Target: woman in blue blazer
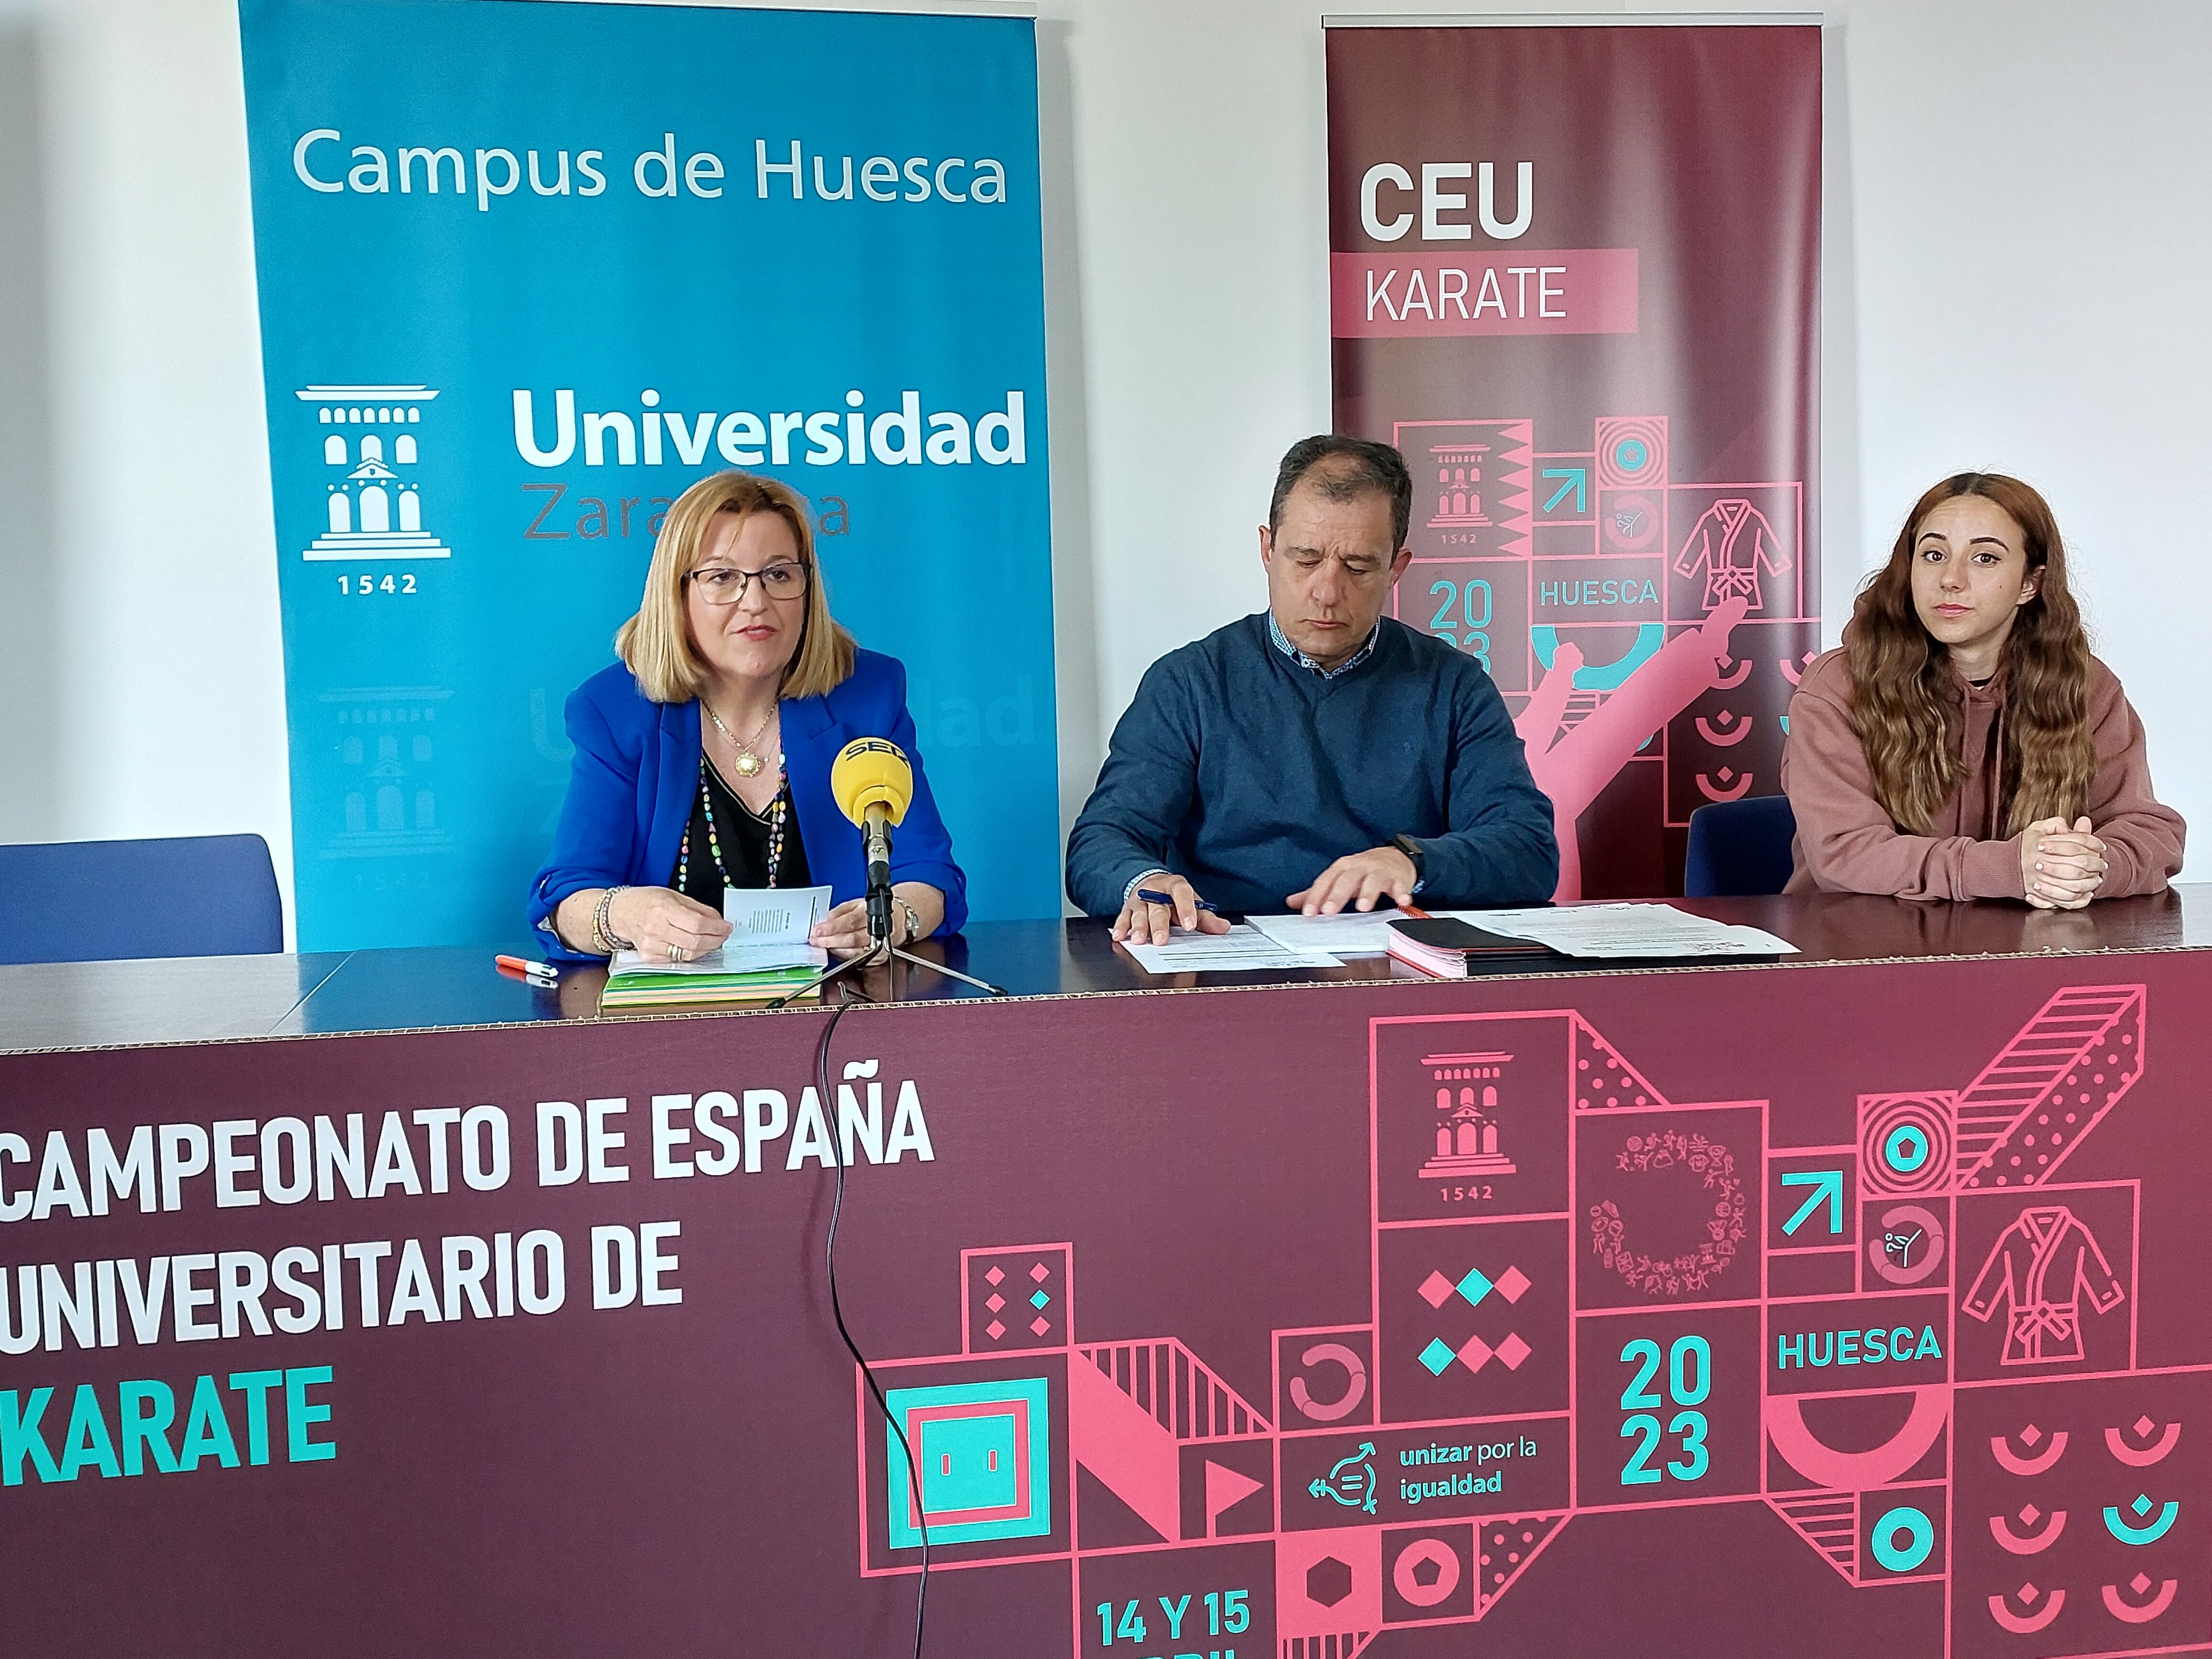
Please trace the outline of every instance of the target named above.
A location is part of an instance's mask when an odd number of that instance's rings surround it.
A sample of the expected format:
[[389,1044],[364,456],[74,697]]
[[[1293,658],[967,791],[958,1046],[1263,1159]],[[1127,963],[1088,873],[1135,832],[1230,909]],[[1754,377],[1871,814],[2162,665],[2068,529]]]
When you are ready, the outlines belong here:
[[776,480],[731,471],[699,481],[672,506],[651,559],[640,610],[615,636],[620,663],[589,678],[568,701],[565,720],[575,757],[554,847],[534,882],[528,915],[554,956],[574,960],[635,947],[648,961],[683,962],[717,947],[730,933],[720,903],[725,889],[830,884],[835,906],[813,941],[843,956],[868,949],[861,835],[834,804],[829,778],[836,754],[855,736],[889,738],[914,762],[914,797],[893,843],[893,944],[957,930],[965,920],[964,882],[921,767],[898,660],[860,649],[830,615],[804,499]]

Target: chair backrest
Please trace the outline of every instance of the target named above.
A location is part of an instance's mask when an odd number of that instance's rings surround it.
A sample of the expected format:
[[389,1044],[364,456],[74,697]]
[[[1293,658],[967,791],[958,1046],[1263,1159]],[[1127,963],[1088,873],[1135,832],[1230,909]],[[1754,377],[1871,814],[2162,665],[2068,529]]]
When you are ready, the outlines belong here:
[[282,904],[269,848],[258,835],[225,836],[0,846],[0,963],[273,953],[283,950]]
[[1684,881],[1684,894],[1691,898],[1780,894],[1792,873],[1795,820],[1786,796],[1772,795],[1708,805],[1693,811],[1689,823]]

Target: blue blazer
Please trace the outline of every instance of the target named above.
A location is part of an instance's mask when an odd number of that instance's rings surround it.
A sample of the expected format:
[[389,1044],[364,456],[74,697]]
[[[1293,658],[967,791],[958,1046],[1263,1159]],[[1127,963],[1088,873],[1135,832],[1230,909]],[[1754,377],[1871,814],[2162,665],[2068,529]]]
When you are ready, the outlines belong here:
[[[612,884],[668,886],[697,793],[702,755],[701,716],[697,701],[661,705],[647,699],[626,666],[617,663],[588,679],[567,700],[566,728],[574,750],[571,780],[551,851],[533,883],[527,915],[550,954],[568,960],[592,959],[563,945],[552,929],[551,914],[564,897],[580,890]],[[945,916],[938,933],[957,933],[966,919],[964,882],[924,772],[907,702],[904,666],[892,657],[860,649],[851,677],[825,696],[784,699],[780,732],[793,802],[812,880],[830,885],[836,903],[865,895],[866,873],[860,831],[838,809],[830,793],[830,767],[841,748],[856,737],[886,737],[907,753],[914,766],[915,794],[893,842],[892,879],[925,883],[944,894]]]

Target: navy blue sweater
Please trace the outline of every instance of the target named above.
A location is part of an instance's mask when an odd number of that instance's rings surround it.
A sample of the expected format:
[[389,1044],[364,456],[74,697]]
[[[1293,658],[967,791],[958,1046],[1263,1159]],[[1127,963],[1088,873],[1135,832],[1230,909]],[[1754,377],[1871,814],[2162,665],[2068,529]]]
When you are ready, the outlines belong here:
[[1551,803],[1534,784],[1502,698],[1477,660],[1387,617],[1370,657],[1330,679],[1274,646],[1264,611],[1240,620],[1155,662],[1115,730],[1096,787],[1067,842],[1066,885],[1073,902],[1092,916],[1118,914],[1128,881],[1146,870],[1166,868],[1188,878],[1200,896],[1225,910],[1278,915],[1334,860],[1410,835],[1424,848],[1425,879],[1417,902],[1429,908],[1524,904],[1549,899],[1559,876]]

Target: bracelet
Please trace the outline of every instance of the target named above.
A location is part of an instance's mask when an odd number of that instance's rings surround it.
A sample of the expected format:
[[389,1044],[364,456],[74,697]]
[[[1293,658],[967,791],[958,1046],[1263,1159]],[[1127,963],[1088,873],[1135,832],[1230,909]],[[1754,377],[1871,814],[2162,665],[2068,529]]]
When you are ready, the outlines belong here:
[[1148,884],[1152,878],[1158,876],[1166,876],[1171,873],[1164,867],[1156,866],[1139,872],[1125,884],[1122,906],[1127,907],[1140,888]]
[[635,948],[631,942],[622,939],[612,932],[609,920],[611,902],[617,895],[629,890],[625,885],[605,889],[595,908],[593,917],[593,933],[595,939],[610,958],[621,950]]
[[902,943],[911,945],[921,937],[918,914],[911,904],[902,897],[894,895],[894,900],[903,915],[907,936]]

